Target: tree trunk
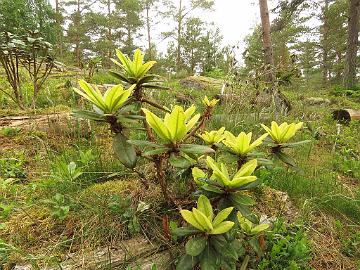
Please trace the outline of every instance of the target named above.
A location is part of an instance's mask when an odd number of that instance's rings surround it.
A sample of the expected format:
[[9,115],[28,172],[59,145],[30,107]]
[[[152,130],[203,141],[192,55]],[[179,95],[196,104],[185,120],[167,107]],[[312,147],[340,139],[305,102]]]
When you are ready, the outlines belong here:
[[[337,59],[337,64],[340,68],[342,61],[342,52],[340,51],[336,51]],[[343,71],[339,68],[337,68],[336,77],[337,82],[340,83],[341,83],[341,71]]]
[[127,33],[127,44],[128,50],[127,54],[130,55],[131,55],[132,49],[132,32],[130,28],[130,26],[128,26]]
[[267,82],[271,84],[273,88],[274,86],[275,81],[274,68],[274,58],[272,44],[271,39],[271,35],[269,13],[268,9],[267,0],[259,0],[260,11],[262,26],[263,45],[264,49],[265,58],[266,70],[266,74]]
[[105,62],[107,66],[108,64],[109,68],[111,64],[110,58],[112,57],[112,36],[111,19],[111,0],[109,0],[107,1],[108,17],[108,38],[107,36],[109,44],[108,54],[108,58]]
[[149,13],[150,9],[150,5],[148,1],[146,4],[146,25],[147,29],[148,47],[148,51],[149,59],[152,60],[153,58],[152,53],[151,36],[151,30],[150,17]]
[[59,0],[56,0],[55,4],[56,16],[56,22],[58,29],[59,33],[58,42],[59,55],[62,59],[63,55],[63,35],[61,21],[61,14],[59,4]]
[[[81,68],[80,44],[80,37],[78,32],[76,33],[75,44],[75,55],[76,59],[77,67]],[[80,25],[81,16],[80,5],[80,0],[78,0],[77,3],[77,11],[76,15],[75,24],[76,29],[79,29]]]
[[183,15],[182,14],[182,0],[179,0],[178,20],[177,38],[177,51],[176,68],[178,72],[181,68],[181,31]]
[[328,66],[328,44],[329,30],[329,26],[328,15],[327,15],[329,4],[329,0],[325,0],[325,3],[323,13],[323,22],[322,31],[323,29],[322,38],[323,60],[322,67],[323,65],[323,79],[325,86],[328,80],[329,67]]
[[267,83],[271,86],[267,89],[272,96],[276,110],[282,112],[288,112],[291,108],[290,102],[287,99],[278,89],[274,71],[274,55],[272,46],[271,35],[271,28],[270,23],[269,12],[267,2],[267,0],[259,0],[260,12],[262,25],[263,43],[265,57],[266,73],[266,77]]
[[350,89],[354,88],[356,83],[356,66],[357,48],[358,44],[359,26],[359,12],[360,0],[349,0],[349,9],[348,30],[347,49],[344,73],[343,84],[345,88]]

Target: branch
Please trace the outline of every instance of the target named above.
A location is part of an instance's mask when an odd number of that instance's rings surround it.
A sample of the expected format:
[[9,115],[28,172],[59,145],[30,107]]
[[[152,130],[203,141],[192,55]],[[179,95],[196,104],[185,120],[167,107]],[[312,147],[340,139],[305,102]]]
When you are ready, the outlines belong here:
[[4,94],[10,98],[11,98],[11,99],[14,103],[19,105],[20,106],[14,97],[5,91],[5,89],[0,88],[0,91],[4,93]]
[[206,120],[208,120],[211,116],[212,111],[213,107],[207,107],[205,111],[201,117],[200,120],[199,124],[193,129],[192,129],[190,133],[188,133],[186,137],[185,137],[183,141],[185,141],[189,138],[193,136],[200,128],[202,128]]
[[158,104],[152,101],[145,98],[141,98],[140,102],[146,103],[154,107],[166,112],[170,112],[169,110]]
[[50,68],[44,71],[46,72],[44,74],[41,78],[40,76],[40,80],[42,77],[42,79],[38,86],[39,86],[39,90],[41,88],[43,84],[46,80],[50,74],[52,70],[52,69],[54,66],[55,65],[51,64]]

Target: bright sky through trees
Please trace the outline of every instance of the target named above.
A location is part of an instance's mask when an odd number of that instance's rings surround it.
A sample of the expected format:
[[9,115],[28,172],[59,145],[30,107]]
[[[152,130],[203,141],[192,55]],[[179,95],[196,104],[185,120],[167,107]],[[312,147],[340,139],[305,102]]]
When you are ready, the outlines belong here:
[[[195,14],[204,20],[215,23],[215,26],[219,27],[220,31],[224,38],[223,41],[223,45],[234,45],[239,44],[240,48],[238,52],[240,55],[243,50],[244,45],[243,41],[246,36],[251,33],[253,28],[260,20],[257,1],[253,0],[215,0],[215,7],[213,12],[200,12]],[[165,30],[161,24],[156,25],[157,38],[160,43],[157,43],[159,50],[165,52],[167,47],[167,41],[162,41],[160,37],[160,32]],[[50,0],[50,3],[55,7],[55,0]],[[96,10],[96,3],[92,8]],[[145,46],[146,40],[143,41],[144,44]]]

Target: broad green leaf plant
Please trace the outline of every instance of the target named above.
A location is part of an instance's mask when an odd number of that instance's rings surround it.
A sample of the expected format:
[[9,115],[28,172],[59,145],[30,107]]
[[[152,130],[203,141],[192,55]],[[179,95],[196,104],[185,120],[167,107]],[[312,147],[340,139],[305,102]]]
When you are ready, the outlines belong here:
[[202,195],[201,194],[197,202],[197,208],[193,208],[192,211],[186,210],[181,210],[180,212],[183,218],[192,226],[197,229],[201,232],[208,234],[213,235],[226,233],[228,231],[234,226],[234,222],[230,221],[224,221],[229,216],[233,209],[233,207],[226,208],[221,211],[214,217],[213,209],[209,200],[206,196]]
[[161,85],[162,81],[160,76],[149,73],[152,68],[156,63],[156,61],[152,61],[144,62],[144,56],[140,49],[136,49],[134,53],[133,59],[131,59],[127,56],[123,54],[120,50],[116,50],[116,55],[119,61],[112,59],[111,60],[120,68],[121,72],[114,71],[110,71],[110,74],[121,81],[122,83],[129,84],[134,84],[135,88],[133,93],[132,98],[138,102],[143,103],[147,103],[151,105],[160,109],[166,110],[160,105],[155,102],[148,99],[145,95],[143,89],[149,88],[150,89],[157,89],[162,90],[167,88]]
[[226,127],[223,127],[218,130],[214,130],[209,132],[207,131],[206,131],[198,136],[208,145],[212,146],[216,145],[220,143],[226,138],[224,134],[225,128]]
[[261,125],[267,132],[271,137],[274,143],[279,144],[287,143],[296,133],[298,130],[302,128],[304,122],[300,122],[296,124],[294,123],[289,124],[285,122],[280,125],[278,125],[275,121],[271,121],[271,128],[268,127],[262,124]]
[[200,113],[193,115],[197,109],[194,105],[184,111],[182,107],[175,105],[171,113],[166,113],[164,119],[161,119],[153,113],[147,109],[143,109],[148,123],[155,132],[164,142],[173,144],[175,145],[183,140],[188,133],[196,124],[200,117]]
[[269,143],[271,153],[272,153],[283,162],[288,165],[292,167],[297,167],[295,162],[292,157],[287,154],[283,151],[286,148],[291,148],[303,145],[310,142],[309,140],[300,141],[295,143],[291,143],[289,142],[295,135],[297,131],[303,127],[303,122],[289,124],[285,122],[279,125],[275,121],[271,121],[271,128],[268,127],[262,124],[261,125],[267,132],[271,139]]
[[93,87],[84,80],[80,80],[79,83],[81,89],[74,88],[74,91],[92,103],[98,109],[99,109],[102,114],[115,114],[119,109],[125,102],[131,94],[134,88],[132,85],[129,89],[125,90],[122,85],[117,85],[110,88],[106,91],[103,96],[97,86]]
[[120,63],[116,60],[114,59],[110,59],[118,66],[119,66],[127,77],[122,77],[125,82],[133,84],[138,82],[146,76],[149,71],[156,63],[156,61],[151,61],[144,63],[144,56],[141,51],[140,49],[136,49],[132,60],[127,56],[123,54],[120,50],[116,49],[116,55],[120,61]]
[[262,144],[264,140],[268,135],[267,133],[261,136],[253,142],[251,143],[252,136],[252,132],[246,134],[245,132],[241,132],[238,136],[234,136],[231,132],[227,131],[225,133],[225,139],[223,140],[223,144],[229,148],[230,152],[239,156],[239,157],[246,158],[248,154],[252,152],[254,149]]
[[[184,219],[190,226],[177,228],[172,232],[179,236],[193,236],[185,243],[185,253],[180,259],[176,269],[181,270],[187,269],[192,270],[196,265],[200,265],[201,269],[222,269],[227,263],[235,264],[239,256],[237,248],[235,248],[238,240],[229,236],[227,239],[225,236],[235,226],[235,222],[227,220],[230,215],[233,211],[234,207],[228,207],[220,211],[215,215],[210,201],[205,195],[200,195],[197,202],[197,208],[193,207],[192,211],[186,210],[181,210],[180,213]],[[229,238],[233,238],[229,242]]]
[[[103,94],[98,88],[83,81],[79,81],[80,88],[73,90],[92,104],[93,110],[73,112],[76,116],[102,122],[108,123],[113,134],[113,149],[120,161],[128,170],[139,175],[140,179],[146,187],[149,187],[150,177],[142,172],[148,163],[152,163],[154,169],[153,182],[160,186],[165,201],[172,207],[178,207],[181,216],[188,225],[183,227],[172,227],[172,231],[177,240],[183,241],[185,249],[183,255],[177,262],[176,270],[197,269],[208,270],[235,269],[243,261],[241,269],[246,269],[249,258],[248,246],[252,247],[260,257],[262,253],[259,238],[270,225],[260,224],[259,219],[249,208],[255,204],[250,191],[262,182],[254,174],[260,167],[268,169],[261,156],[271,159],[274,155],[287,164],[294,166],[293,161],[283,150],[308,142],[290,142],[304,123],[279,124],[272,122],[271,128],[261,125],[267,132],[254,139],[253,133],[240,132],[237,136],[228,131],[223,127],[217,130],[206,130],[206,125],[219,101],[215,99],[210,100],[206,96],[202,101],[202,110],[198,112],[194,104],[187,109],[175,104],[169,109],[146,98],[142,89],[149,88],[165,89],[160,85],[154,84],[158,77],[149,73],[156,61],[144,62],[144,56],[140,50],[136,50],[132,59],[117,50],[116,54],[119,61],[112,60],[121,69],[121,73],[110,72],[126,86],[117,85],[110,88]],[[192,196],[198,199],[196,207],[187,203]],[[181,184],[183,192],[177,192],[180,185],[179,177],[186,180]],[[270,151],[261,152],[261,148],[270,148]],[[193,180],[189,179],[192,172]]]

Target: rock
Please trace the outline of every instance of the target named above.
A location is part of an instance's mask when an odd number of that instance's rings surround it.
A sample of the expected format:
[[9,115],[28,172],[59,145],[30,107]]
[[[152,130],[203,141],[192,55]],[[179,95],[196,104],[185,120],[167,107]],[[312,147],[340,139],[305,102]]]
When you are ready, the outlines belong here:
[[224,82],[222,80],[201,76],[190,76],[181,80],[180,79],[180,84],[182,87],[191,88],[198,90],[204,90],[210,88],[214,88],[219,90],[219,94],[221,90]]
[[310,98],[305,98],[305,103],[307,103],[309,105],[326,105],[331,104],[331,101],[329,99],[313,97],[308,97]]
[[292,222],[298,217],[298,210],[289,197],[287,193],[267,187],[263,187],[261,191],[262,193],[261,197],[257,199],[257,203],[255,207],[261,215],[266,215],[266,219],[270,220],[270,221],[275,219],[280,216],[284,217],[287,221]]

